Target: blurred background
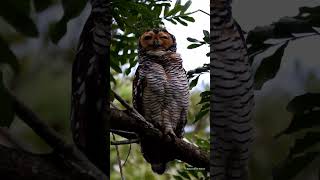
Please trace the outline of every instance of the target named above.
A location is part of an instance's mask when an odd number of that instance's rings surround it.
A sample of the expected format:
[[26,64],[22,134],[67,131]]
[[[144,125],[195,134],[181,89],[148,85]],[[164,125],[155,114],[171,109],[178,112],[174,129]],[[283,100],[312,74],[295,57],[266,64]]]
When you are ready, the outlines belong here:
[[[48,0],[48,7],[37,9],[34,2],[29,0],[29,9],[27,14],[34,23],[38,31],[38,36],[29,35],[7,21],[3,13],[0,19],[0,35],[2,40],[6,42],[19,61],[20,67],[18,74],[7,63],[0,63],[6,86],[20,99],[60,134],[71,142],[69,119],[71,84],[71,67],[74,59],[77,42],[83,26],[90,12],[90,7],[83,1],[74,2],[82,5],[74,16],[69,18],[65,28],[66,32],[57,43],[54,35],[56,23],[61,21],[67,6],[58,0]],[[288,103],[296,96],[309,92],[320,93],[320,71],[319,50],[320,41],[319,36],[311,36],[290,42],[284,52],[279,70],[274,78],[264,84],[261,89],[256,91],[255,123],[256,129],[256,139],[252,150],[253,154],[250,164],[250,176],[252,180],[271,180],[274,169],[285,160],[293,145],[296,137],[302,137],[301,133],[290,135],[284,135],[277,139],[273,137],[290,125],[293,114],[288,112],[286,108]],[[168,31],[176,36],[178,45],[178,51],[182,56],[186,70],[191,70],[210,62],[206,55],[209,51],[208,45],[202,38],[206,37],[204,30],[209,31],[209,16],[199,11],[189,15],[194,20],[187,21],[187,26],[174,19],[169,20],[161,19]],[[285,16],[296,16],[299,12],[299,8],[303,6],[314,7],[320,5],[320,1],[310,0],[303,1],[251,0],[243,0],[233,2],[234,16],[245,32],[249,32],[257,26],[266,26]],[[171,162],[165,175],[157,176],[151,170],[150,165],[146,163],[142,156],[138,144],[119,146],[121,163],[125,163],[123,169],[126,179],[132,180],[201,179],[207,179],[207,174],[201,171],[195,173],[185,170],[185,164],[177,161]],[[209,113],[198,115],[205,103],[198,104],[203,98],[199,95],[209,89],[209,73],[202,73],[197,81],[195,75],[189,82],[195,86],[191,88],[191,103],[185,137],[191,142],[196,144],[204,149],[208,149],[209,131]],[[123,49],[117,49],[119,44],[112,43],[112,59],[113,63],[111,70],[113,79],[112,88],[131,104],[131,98],[132,76],[137,66],[134,51],[125,56]],[[16,118],[10,126],[10,132],[19,144],[29,151],[37,153],[44,153],[52,151],[31,129]],[[122,39],[128,37],[129,50],[135,48],[139,32],[126,27],[121,27],[120,21],[115,20],[113,26],[113,32],[116,41],[127,42]],[[310,163],[306,163],[297,176],[287,179],[302,180],[320,180],[320,161],[319,157]],[[120,174],[115,147],[111,145],[111,179],[120,179]],[[186,12],[193,12],[199,9],[209,13],[209,0],[201,0],[192,2]],[[256,56],[253,64],[254,70],[260,65],[262,60],[274,52],[275,48],[270,49]],[[126,7],[123,0],[116,1],[123,6],[118,13],[123,13],[123,9],[133,7],[128,3]],[[173,0],[165,2],[171,11],[177,2]],[[17,11],[24,8],[24,4],[19,1],[12,0],[13,5],[18,2]],[[190,48],[189,45],[203,41],[202,45],[196,48]],[[2,13],[9,11],[14,12],[15,8],[4,8],[0,9]],[[179,3],[183,5],[190,1],[183,0]],[[25,28],[32,27],[32,24],[24,24]],[[126,59],[120,62],[117,55]],[[199,41],[187,40],[188,36]],[[115,140],[123,140],[118,135]],[[115,101],[116,105],[121,108],[120,104]],[[152,22],[158,25],[160,22]],[[153,1],[144,1],[148,3]]]

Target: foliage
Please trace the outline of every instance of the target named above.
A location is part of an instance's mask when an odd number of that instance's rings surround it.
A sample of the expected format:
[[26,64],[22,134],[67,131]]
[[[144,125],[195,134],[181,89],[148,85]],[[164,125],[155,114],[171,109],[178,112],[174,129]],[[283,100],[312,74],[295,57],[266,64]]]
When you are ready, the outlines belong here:
[[[118,73],[122,73],[121,65],[122,66],[129,63],[129,67],[123,72],[127,75],[131,72],[131,70],[137,63],[136,59],[137,55],[137,40],[141,33],[148,29],[160,27],[164,27],[164,20],[177,24],[177,22],[183,25],[187,25],[187,22],[194,22],[194,19],[190,15],[195,12],[187,12],[191,4],[191,1],[187,1],[183,6],[178,0],[172,8],[170,4],[170,1],[166,0],[161,1],[149,0],[135,1],[117,0],[113,2],[113,16],[114,20],[112,26],[113,33],[113,37],[111,43],[111,67],[114,72]],[[111,78],[115,84],[113,75]],[[123,4],[128,4],[124,7]]]
[[276,167],[273,175],[275,180],[284,180],[293,178],[316,159],[320,157],[320,130],[319,128],[320,124],[319,120],[320,114],[320,100],[320,93],[308,93],[303,95],[295,97],[287,106],[287,110],[294,114],[290,125],[283,132],[279,133],[276,137],[286,134],[294,137],[293,134],[299,132],[303,133],[303,138],[295,138],[294,146],[290,149],[289,154],[285,160],[277,167]]

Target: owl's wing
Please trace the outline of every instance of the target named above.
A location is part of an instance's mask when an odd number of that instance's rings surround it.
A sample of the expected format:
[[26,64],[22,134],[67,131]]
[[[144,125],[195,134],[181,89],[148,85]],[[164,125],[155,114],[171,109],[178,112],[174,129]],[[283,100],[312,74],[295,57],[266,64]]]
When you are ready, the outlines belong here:
[[133,107],[143,116],[144,116],[143,107],[143,91],[146,84],[146,81],[143,75],[143,73],[141,73],[142,69],[142,67],[143,66],[139,65],[136,71],[133,81],[133,88],[132,92],[133,102]]

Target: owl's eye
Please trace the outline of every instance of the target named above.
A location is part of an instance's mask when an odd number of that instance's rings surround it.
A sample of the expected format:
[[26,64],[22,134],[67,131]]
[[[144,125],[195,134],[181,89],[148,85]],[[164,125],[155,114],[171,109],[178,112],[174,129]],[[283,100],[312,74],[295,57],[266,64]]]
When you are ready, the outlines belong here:
[[145,35],[144,40],[149,40],[153,37],[151,36],[146,36]]
[[166,36],[162,36],[159,38],[164,39],[168,39],[168,37]]

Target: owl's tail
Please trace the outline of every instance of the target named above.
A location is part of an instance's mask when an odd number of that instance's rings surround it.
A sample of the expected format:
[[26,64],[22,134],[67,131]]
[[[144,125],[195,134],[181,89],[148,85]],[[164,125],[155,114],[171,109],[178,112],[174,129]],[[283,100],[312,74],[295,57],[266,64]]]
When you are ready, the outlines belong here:
[[142,139],[141,142],[141,151],[146,161],[151,164],[151,167],[154,172],[158,174],[162,174],[165,172],[166,168],[166,164],[171,160],[172,160],[170,153],[165,147],[167,146],[165,144],[160,142],[156,142],[155,140],[149,139]]
[[165,172],[166,168],[166,163],[153,163],[155,164],[151,164],[152,170],[158,174],[163,174]]

